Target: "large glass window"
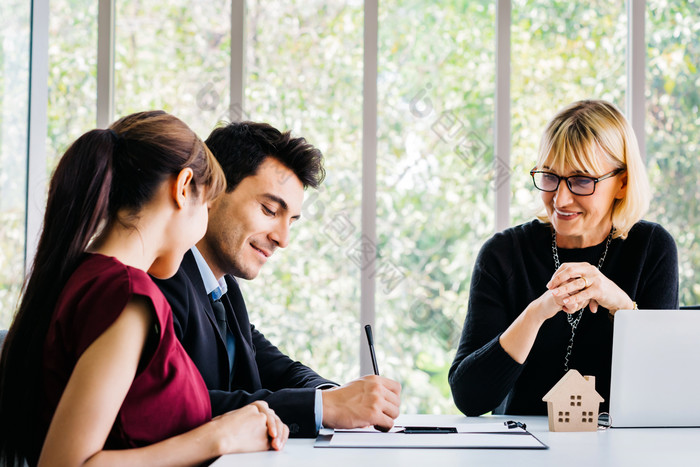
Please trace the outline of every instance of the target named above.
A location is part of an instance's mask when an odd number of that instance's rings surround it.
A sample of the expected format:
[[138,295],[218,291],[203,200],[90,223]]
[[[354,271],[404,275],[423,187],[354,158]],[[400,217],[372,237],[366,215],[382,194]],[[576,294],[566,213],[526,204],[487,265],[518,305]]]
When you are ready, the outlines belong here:
[[[204,138],[221,119],[262,120],[306,138],[325,153],[328,177],[320,189],[307,191],[300,220],[293,228],[290,246],[274,255],[256,280],[242,284],[253,322],[282,350],[336,381],[348,381],[359,372],[360,267],[371,267],[376,280],[376,344],[383,374],[403,383],[403,412],[455,412],[446,378],[466,312],[472,266],[481,245],[493,232],[497,170],[510,171],[511,225],[532,219],[541,204],[528,175],[535,161],[538,143],[546,122],[563,106],[578,99],[602,98],[626,108],[628,23],[625,0],[580,2],[557,0],[512,0],[510,75],[512,148],[509,167],[496,165],[493,149],[496,3],[492,0],[457,1],[389,0],[379,2],[377,208],[377,245],[366,245],[361,233],[363,33],[363,0],[246,0],[244,104],[230,101],[231,0],[171,0],[167,2],[116,1],[115,68],[115,118],[139,110],[161,108],[183,119]],[[649,218],[664,225],[675,237],[679,250],[682,304],[700,304],[700,195],[697,190],[698,146],[700,139],[700,11],[695,0],[647,0],[646,135],[647,164],[654,194]],[[22,283],[24,266],[30,19],[31,2],[3,0],[0,36],[0,329],[9,326]],[[49,30],[48,173],[71,141],[96,124],[97,2],[89,0],[51,0]],[[377,257],[372,263],[361,261],[368,253]]]
[[24,255],[25,239],[27,156],[29,85],[30,6],[27,1],[13,0],[5,0],[2,5],[0,19],[0,328],[6,329],[12,320],[23,281],[24,271]]
[[49,93],[48,112],[47,169],[49,176],[70,144],[82,134],[96,127],[97,51],[97,10],[98,2],[91,0],[52,0],[48,3],[50,7],[49,22],[49,74],[48,79]]
[[116,2],[115,67],[115,118],[138,111],[162,109],[173,114],[187,123],[200,137],[205,138],[222,116],[226,115],[229,97],[229,65],[231,0],[175,0],[164,2],[147,2],[126,0]]
[[255,280],[242,283],[251,319],[269,339],[294,358],[299,359],[326,377],[343,383],[359,374],[358,342],[360,270],[352,260],[352,252],[360,238],[363,24],[362,2],[358,0],[337,2],[296,0],[291,1],[249,1],[247,7],[247,70],[244,108],[240,118],[267,122],[281,130],[291,130],[295,135],[304,137],[323,152],[328,176],[320,189],[306,191],[301,220],[293,226],[289,246],[274,255]]
[[529,172],[536,161],[539,142],[547,122],[563,107],[572,102],[584,99],[603,99],[611,101],[625,111],[627,24],[625,1],[598,0],[589,2],[580,2],[537,0],[514,0],[512,9],[511,98],[512,117],[511,188],[513,194],[510,214],[513,226],[531,220],[541,207],[539,192],[533,188]]
[[377,260],[372,265],[376,279],[377,351],[386,375],[402,382],[402,412],[447,413],[455,411],[447,381],[447,373],[458,344],[467,304],[472,267],[479,246],[492,232],[494,220],[493,124],[495,77],[495,6],[493,1],[457,2],[442,3],[418,0],[394,0],[379,2],[378,137],[377,176]]
[[696,2],[690,1],[669,2],[664,0],[648,0],[646,30],[648,49],[647,55],[646,126],[647,165],[654,193],[651,205],[651,218],[666,227],[674,237],[678,247],[680,271],[680,304],[700,304],[700,192],[697,187],[700,162],[698,155],[700,148],[700,51],[700,8]]

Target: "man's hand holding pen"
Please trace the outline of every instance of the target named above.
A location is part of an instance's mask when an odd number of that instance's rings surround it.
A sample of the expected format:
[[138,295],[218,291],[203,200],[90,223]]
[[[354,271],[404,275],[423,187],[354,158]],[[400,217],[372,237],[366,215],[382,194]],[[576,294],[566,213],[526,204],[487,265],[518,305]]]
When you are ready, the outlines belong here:
[[373,425],[389,430],[393,425],[393,421],[399,414],[401,385],[397,382],[390,379],[375,375],[368,375],[350,382],[340,387],[322,391],[323,409],[323,426],[329,428],[359,428]]

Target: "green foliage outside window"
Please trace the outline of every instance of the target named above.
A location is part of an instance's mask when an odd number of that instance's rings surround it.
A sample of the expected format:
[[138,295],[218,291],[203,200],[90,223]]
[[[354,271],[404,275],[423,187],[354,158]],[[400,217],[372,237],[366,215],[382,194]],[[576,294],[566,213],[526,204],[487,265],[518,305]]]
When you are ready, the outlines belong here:
[[30,10],[29,5],[20,0],[6,0],[0,7],[0,330],[8,327],[16,306],[23,279],[25,234],[24,229],[26,213],[25,205],[26,181],[26,161],[27,143],[29,58],[30,30],[29,26]]
[[696,1],[683,1],[649,0],[647,4],[647,48],[646,127],[647,166],[654,193],[649,218],[663,224],[675,238],[679,252],[680,284],[680,302],[687,305],[700,304],[700,192],[698,188],[700,137],[700,47],[700,4]]

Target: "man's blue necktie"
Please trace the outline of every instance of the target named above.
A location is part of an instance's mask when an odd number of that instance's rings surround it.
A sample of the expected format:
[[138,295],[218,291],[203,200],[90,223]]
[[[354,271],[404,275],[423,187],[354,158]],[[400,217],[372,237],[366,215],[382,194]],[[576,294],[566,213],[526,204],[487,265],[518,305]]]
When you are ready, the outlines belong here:
[[229,360],[229,368],[231,375],[232,373],[233,361],[235,349],[235,342],[232,332],[228,329],[225,307],[221,300],[223,296],[221,293],[220,289],[216,288],[209,296],[220,334],[225,343]]

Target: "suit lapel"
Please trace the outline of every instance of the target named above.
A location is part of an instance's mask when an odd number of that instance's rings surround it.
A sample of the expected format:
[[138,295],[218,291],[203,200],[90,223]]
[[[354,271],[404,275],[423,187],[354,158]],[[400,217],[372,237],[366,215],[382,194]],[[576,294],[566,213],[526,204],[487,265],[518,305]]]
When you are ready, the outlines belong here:
[[236,342],[236,353],[234,365],[234,371],[236,374],[237,387],[244,381],[249,382],[245,386],[251,390],[255,390],[261,388],[261,383],[256,361],[255,360],[255,349],[252,342],[250,327],[246,306],[240,289],[235,278],[228,275],[225,278],[228,289],[226,296],[227,300],[227,311],[232,311],[227,316],[229,326],[234,334]]

